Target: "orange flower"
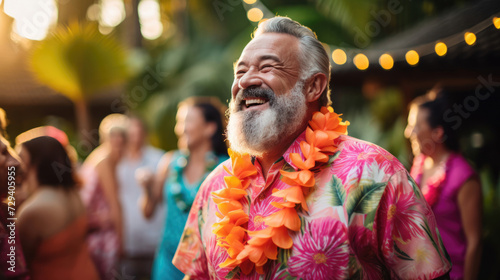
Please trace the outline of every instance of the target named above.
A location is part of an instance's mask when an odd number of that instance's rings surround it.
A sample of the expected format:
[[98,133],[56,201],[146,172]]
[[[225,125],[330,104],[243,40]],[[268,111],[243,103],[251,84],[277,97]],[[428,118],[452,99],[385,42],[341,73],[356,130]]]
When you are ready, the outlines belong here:
[[[295,209],[291,207],[283,207],[282,209],[274,213],[269,216],[264,218],[265,224],[272,227],[277,227],[284,226],[291,230],[296,231],[300,229],[301,222],[299,217]],[[278,207],[274,202],[272,206]]]
[[281,197],[285,199],[285,201],[289,201],[298,204],[300,203],[302,207],[305,211],[308,211],[307,203],[306,203],[303,192],[302,188],[298,186],[293,186],[289,188],[281,190],[273,190],[273,196],[277,197]]
[[280,173],[284,176],[280,179],[284,182],[293,186],[297,186],[312,187],[316,184],[315,183],[314,173],[308,170],[303,170],[295,172],[288,172],[281,170],[280,169]]

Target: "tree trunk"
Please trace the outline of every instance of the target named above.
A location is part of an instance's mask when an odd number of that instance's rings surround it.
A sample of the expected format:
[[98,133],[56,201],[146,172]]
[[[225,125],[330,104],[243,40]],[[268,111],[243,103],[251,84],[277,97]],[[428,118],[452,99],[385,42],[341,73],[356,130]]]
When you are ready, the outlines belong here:
[[142,36],[140,28],[140,23],[139,19],[138,8],[139,0],[126,0],[124,1],[126,13],[126,17],[122,25],[126,28],[122,28],[121,33],[122,33],[123,41],[126,42],[129,47],[134,48],[142,48]]
[[69,23],[77,21],[80,22],[86,21],[87,15],[87,11],[90,6],[96,2],[96,0],[58,0],[58,24],[67,26]]
[[77,124],[79,143],[77,146],[77,150],[79,154],[85,156],[89,154],[98,144],[98,139],[94,139],[99,134],[95,131],[91,131],[90,124],[90,120],[88,106],[86,100],[83,99],[81,100],[74,101],[75,109],[75,115]]

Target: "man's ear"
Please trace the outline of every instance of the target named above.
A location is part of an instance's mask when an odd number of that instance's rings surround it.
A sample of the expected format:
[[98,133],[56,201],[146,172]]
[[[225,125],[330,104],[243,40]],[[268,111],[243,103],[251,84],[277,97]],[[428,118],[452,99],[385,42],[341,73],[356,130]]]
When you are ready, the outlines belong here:
[[305,96],[307,101],[309,102],[313,102],[319,99],[321,95],[327,86],[328,82],[328,79],[326,75],[322,73],[316,73],[309,78],[304,86],[305,90]]

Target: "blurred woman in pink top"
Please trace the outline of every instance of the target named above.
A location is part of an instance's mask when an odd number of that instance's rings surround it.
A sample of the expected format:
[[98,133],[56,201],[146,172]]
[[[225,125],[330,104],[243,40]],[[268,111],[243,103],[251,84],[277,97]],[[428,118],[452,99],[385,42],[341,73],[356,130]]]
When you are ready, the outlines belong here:
[[412,168],[410,173],[419,185],[424,196],[434,212],[438,228],[453,265],[450,275],[451,279],[477,279],[479,270],[481,253],[482,201],[481,185],[475,172],[459,152],[459,145],[455,130],[450,122],[446,122],[443,113],[450,108],[447,101],[444,97],[433,97],[432,93],[416,99],[411,104],[405,136],[410,139],[413,152],[415,156]]

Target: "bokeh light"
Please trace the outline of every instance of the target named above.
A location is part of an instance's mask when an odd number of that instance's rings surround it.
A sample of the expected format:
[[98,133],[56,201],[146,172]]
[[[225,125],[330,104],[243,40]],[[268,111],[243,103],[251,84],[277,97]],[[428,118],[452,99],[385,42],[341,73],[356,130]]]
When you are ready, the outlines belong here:
[[43,40],[47,35],[50,27],[56,24],[58,10],[54,0],[26,0],[22,1],[16,0],[6,0],[4,4],[4,12],[11,17],[14,18],[13,32],[22,37],[32,40]]
[[379,63],[383,69],[388,70],[392,69],[394,65],[394,61],[391,55],[390,55],[386,53],[386,54],[381,55],[379,59]]
[[337,64],[338,65],[342,65],[346,63],[347,59],[346,53],[341,49],[337,49],[332,52],[332,58],[333,62]]
[[418,64],[419,60],[419,56],[417,52],[415,50],[411,50],[406,53],[405,58],[408,64],[413,66],[414,65]]
[[435,46],[435,51],[438,56],[444,56],[447,52],[447,48],[446,44],[442,42],[438,42]]
[[500,18],[496,17],[494,17],[492,21],[493,21],[494,26],[498,29],[500,29]]
[[247,4],[253,4],[257,1],[255,0],[245,0],[243,1]]
[[255,22],[259,22],[263,17],[263,11],[258,8],[252,8],[247,12],[247,16],[250,21]]
[[124,5],[123,0],[101,0],[101,12],[99,21],[101,26],[110,27],[115,27],[121,23],[125,18],[126,14]]
[[353,62],[355,65],[359,70],[366,70],[369,66],[369,61],[366,55],[359,53],[361,54],[357,54],[353,59]]
[[142,0],[139,4],[138,10],[141,27],[141,32],[144,38],[149,40],[153,40],[158,38],[162,35],[163,31],[163,25],[161,21],[160,6],[157,0]]
[[476,41],[476,35],[474,33],[470,32],[466,32],[464,35],[465,42],[469,45],[473,45]]

